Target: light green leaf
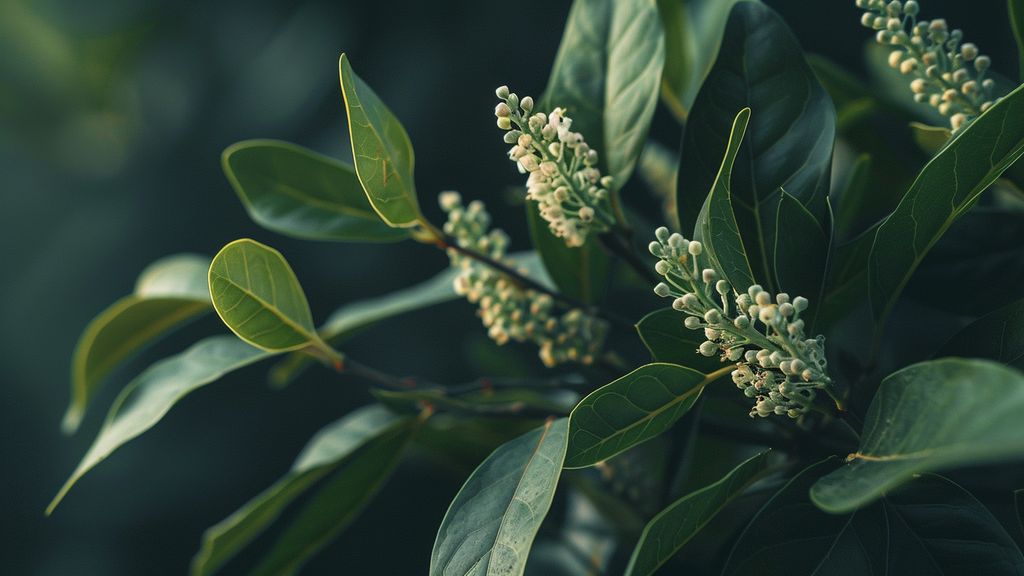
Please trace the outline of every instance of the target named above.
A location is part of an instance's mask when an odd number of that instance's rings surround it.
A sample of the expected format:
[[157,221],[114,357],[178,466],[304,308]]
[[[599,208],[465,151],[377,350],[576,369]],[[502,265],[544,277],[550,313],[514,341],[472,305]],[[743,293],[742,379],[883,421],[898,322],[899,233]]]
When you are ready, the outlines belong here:
[[716,178],[705,201],[696,222],[693,237],[704,244],[707,250],[707,257],[713,267],[739,292],[744,292],[750,286],[756,283],[738,225],[733,207],[732,182],[734,164],[741,147],[751,115],[750,108],[744,108],[736,115],[732,125],[729,141]]
[[568,420],[563,418],[546,424],[499,447],[471,475],[452,502],[439,529],[431,557],[429,576],[522,576],[533,540],[551,504],[561,471],[566,449]]
[[96,439],[76,469],[47,508],[47,515],[52,512],[74,484],[86,473],[123,445],[153,427],[181,399],[195,390],[218,379],[229,372],[242,368],[272,355],[273,354],[253,347],[232,336],[225,335],[205,338],[182,353],[156,362],[128,384],[115,401]]
[[770,451],[765,451],[745,461],[717,482],[684,496],[664,509],[647,524],[632,555],[625,576],[647,576],[653,574],[673,556],[730,502],[739,495],[765,471]]
[[582,247],[568,247],[563,239],[555,237],[549,230],[546,222],[541,218],[536,202],[528,202],[526,206],[529,229],[533,246],[542,259],[545,268],[555,284],[563,294],[589,304],[598,303],[606,292],[611,264],[607,254],[594,236],[589,236]]
[[1017,42],[1019,58],[1020,74],[1019,79],[1024,83],[1024,0],[1008,0],[1009,17],[1014,33]]
[[304,239],[379,242],[396,241],[408,237],[408,231],[392,228],[384,223],[371,206],[351,165],[286,142],[267,140],[250,140],[237,143],[227,148],[221,157],[224,171],[251,218],[265,228],[285,235]]
[[938,356],[955,356],[990,359],[1024,371],[1024,299],[993,312],[973,322],[959,332],[940,349]]
[[594,465],[618,454],[667,430],[692,407],[707,384],[732,371],[735,367],[729,366],[707,375],[685,367],[669,364],[655,363],[646,365],[592,392],[579,403],[570,415],[569,444],[565,462],[565,468],[580,468]]
[[282,255],[275,250],[250,239],[240,239],[227,244],[214,258],[209,270],[209,285],[215,310],[227,326],[240,338],[250,344],[266,350],[282,352],[313,346],[329,355],[333,354],[316,332],[306,297],[294,273]]
[[62,428],[67,434],[76,431],[92,398],[102,385],[104,379],[113,369],[146,346],[185,322],[211,310],[211,304],[206,276],[210,261],[208,257],[189,254],[181,254],[160,259],[145,269],[139,277],[133,294],[120,299],[91,321],[77,343],[72,362],[71,401],[63,419]]
[[565,107],[573,120],[573,129],[580,132],[591,147],[599,152],[605,173],[614,177],[613,191],[621,188],[629,178],[643,147],[656,106],[664,59],[664,33],[655,0],[574,0],[543,100],[542,108]]
[[202,548],[193,560],[191,571],[194,576],[206,576],[214,573],[268,527],[288,505],[319,480],[342,465],[358,451],[391,432],[408,427],[409,419],[396,416],[378,403],[358,409],[321,429],[307,444],[293,465],[290,472],[221,522],[208,529],[203,536]]
[[706,198],[719,176],[721,154],[731,146],[733,120],[738,111],[749,107],[753,112],[731,179],[732,205],[754,277],[773,291],[774,236],[780,189],[785,189],[825,228],[836,122],[833,103],[806,61],[798,42],[780,15],[761,3],[741,2],[733,6],[724,35],[721,50],[694,103],[683,139],[677,195],[682,230],[694,227]]
[[369,86],[354,73],[346,55],[342,54],[339,63],[341,88],[345,104],[356,173],[370,203],[384,221],[394,227],[412,227],[422,219],[414,185],[414,154],[411,142],[403,126]]
[[834,513],[849,512],[872,501],[919,473],[1024,457],[1024,425],[1020,416],[1024,411],[1024,374],[994,362],[978,360],[943,359],[913,365],[888,376],[882,383],[868,412],[859,451],[849,456],[846,465],[818,481],[811,491],[811,497],[821,509]]
[[1024,86],[1000,101],[961,132],[923,169],[894,212],[877,229],[869,262],[870,297],[877,325],[881,324],[888,315],[906,284],[927,253],[952,224],[973,205],[983,191],[1024,153]]
[[651,313],[640,320],[636,327],[642,341],[656,362],[675,364],[703,372],[712,372],[722,367],[718,358],[706,357],[697,352],[699,345],[706,340],[702,331],[688,330],[683,323],[685,315],[668,307]]
[[914,139],[919,148],[929,155],[933,155],[939,152],[948,142],[952,136],[951,132],[948,128],[933,126],[917,122],[911,122],[909,125],[913,134]]

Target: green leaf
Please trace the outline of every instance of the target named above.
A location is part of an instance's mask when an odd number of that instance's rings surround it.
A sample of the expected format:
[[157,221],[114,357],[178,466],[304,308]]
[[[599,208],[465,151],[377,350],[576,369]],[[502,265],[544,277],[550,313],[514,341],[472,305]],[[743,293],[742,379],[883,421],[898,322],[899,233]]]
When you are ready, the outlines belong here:
[[656,106],[665,54],[663,29],[655,0],[575,0],[569,15],[542,104],[542,108],[565,107],[573,120],[573,129],[579,131],[591,147],[599,152],[605,173],[614,177],[613,191],[621,188],[629,178],[643,147]]
[[463,486],[450,506],[439,529],[431,557],[429,575],[434,576],[519,576],[523,574],[533,540],[551,504],[561,471],[566,449],[568,420],[563,418],[546,424],[499,447],[476,469]]
[[290,266],[281,254],[275,250],[250,239],[240,239],[227,244],[214,258],[209,270],[209,285],[215,310],[227,326],[241,339],[254,346],[270,351],[282,352],[313,346],[329,354],[330,350],[315,331],[309,306],[302,288]]
[[181,254],[160,259],[145,269],[139,277],[133,294],[120,299],[91,321],[77,343],[72,362],[71,401],[63,419],[62,428],[67,434],[77,430],[90,401],[101,386],[105,377],[120,364],[148,345],[185,322],[211,310],[211,303],[205,275],[210,261],[208,257],[189,254]]
[[810,492],[814,502],[824,510],[835,513],[847,512],[869,503],[917,474],[932,471],[1024,457],[1024,441],[1020,416],[1024,411],[1024,374],[993,362],[980,360],[943,359],[913,365],[892,374],[883,381],[869,409],[859,450],[848,457],[848,464],[818,481]]
[[808,324],[813,325],[825,280],[826,266],[829,255],[830,237],[810,212],[791,195],[784,190],[780,192],[776,225],[774,254],[775,258],[773,267],[778,289],[794,295],[803,295],[811,301],[811,309],[807,314]]
[[685,316],[669,307],[650,313],[640,320],[636,327],[642,341],[656,362],[675,364],[703,372],[712,372],[722,367],[718,358],[704,356],[698,353],[697,349],[702,342],[706,341],[702,331],[688,330],[683,323]]
[[250,140],[237,143],[227,148],[222,155],[223,169],[249,215],[258,224],[272,231],[301,239],[382,242],[401,240],[409,236],[407,231],[391,228],[382,221],[369,203],[360,183],[350,165],[287,142],[268,140]]
[[1020,71],[1020,80],[1024,83],[1024,0],[1008,0],[1009,17],[1014,33],[1018,47]]
[[47,514],[51,514],[73,485],[86,473],[123,445],[153,427],[181,399],[195,390],[218,379],[229,372],[242,368],[272,355],[268,352],[253,347],[232,336],[225,335],[205,338],[182,353],[156,362],[128,384],[116,399],[97,437],[83,459],[48,507]]
[[662,99],[679,120],[685,119],[705,78],[709,72],[717,56],[728,17],[733,6],[741,0],[657,0],[665,31],[665,64],[662,76]]
[[565,461],[565,468],[581,468],[599,463],[666,431],[693,406],[706,385],[732,370],[732,365],[707,375],[685,367],[669,364],[655,363],[646,365],[592,392],[579,403],[570,415],[569,445]]
[[871,175],[873,164],[872,156],[868,154],[861,154],[850,169],[845,184],[837,195],[839,200],[838,208],[834,225],[837,237],[845,240],[853,234],[858,224],[864,220],[864,208],[870,195]]
[[353,71],[346,54],[342,54],[339,63],[341,88],[345,104],[356,173],[371,205],[385,222],[394,227],[412,227],[422,220],[415,190],[414,177],[414,154],[411,142],[403,126],[369,86],[362,81]]
[[673,556],[730,502],[739,495],[765,471],[770,451],[765,451],[745,461],[717,482],[689,494],[674,502],[653,518],[646,526],[632,555],[625,576],[647,576],[653,574]]
[[[290,522],[264,559],[253,571],[253,576],[275,576],[296,574],[305,562],[320,549],[335,539],[339,533],[353,521],[382,486],[399,462],[416,429],[416,419],[403,419],[381,430],[344,458],[321,489],[317,491]],[[325,454],[309,454],[312,461],[321,461]]]
[[879,326],[888,315],[909,279],[928,252],[955,220],[973,205],[981,193],[1024,153],[1024,87],[1020,87],[983,114],[960,133],[923,169],[894,212],[886,218],[876,233],[869,263],[870,297],[876,321]]
[[381,405],[375,404],[358,409],[321,429],[307,444],[293,465],[289,473],[228,517],[204,533],[202,547],[192,562],[192,575],[206,576],[214,573],[225,563],[247,545],[278,517],[285,508],[311,486],[354,456],[357,451],[398,430],[408,428],[410,420],[393,414]]
[[423,405],[429,405],[439,410],[450,411],[466,414],[492,415],[515,414],[528,410],[553,414],[565,414],[570,411],[577,396],[573,394],[559,395],[554,392],[547,394],[533,388],[513,387],[509,388],[454,392],[441,388],[431,388],[418,390],[398,391],[378,389],[371,391],[381,402],[397,412],[410,412],[419,411]]
[[733,120],[737,111],[748,108],[754,111],[732,175],[731,196],[739,231],[754,271],[753,276],[772,289],[776,215],[781,189],[794,196],[825,229],[836,121],[833,104],[804,58],[800,45],[781,17],[761,3],[741,2],[732,9],[717,60],[694,102],[683,139],[678,188],[680,219],[683,231],[695,226],[707,195],[718,177],[721,154],[731,146]]
[[1014,491],[1015,507],[1017,515],[1018,526],[1023,533],[1024,531],[1024,489]]
[[995,311],[975,321],[960,331],[948,342],[941,349],[937,356],[958,356],[990,359],[1024,371],[1024,300],[1020,300],[1015,303]]
[[952,136],[951,131],[947,128],[927,125],[919,122],[911,122],[910,127],[913,134],[914,140],[918,147],[930,156],[934,155],[940,151],[948,143]]
[[526,202],[527,218],[532,244],[541,258],[548,273],[561,293],[586,303],[593,304],[599,302],[606,292],[611,264],[608,256],[594,236],[590,236],[582,247],[568,247],[562,239],[551,234],[546,223],[541,217],[536,202]]
[[927,475],[917,478],[909,485],[888,495],[875,505],[844,515],[829,514],[815,508],[807,496],[808,489],[819,477],[835,467],[836,459],[830,459],[807,468],[788,483],[763,506],[738,539],[723,571],[723,576],[792,576],[815,575],[855,576],[878,574],[929,576],[1024,575],[1024,559],[1012,539],[987,509],[964,489],[939,476]]
[[716,178],[705,201],[695,224],[694,238],[702,242],[707,249],[707,257],[715,269],[739,292],[743,292],[750,286],[756,283],[748,258],[735,215],[732,190],[733,170],[751,115],[750,108],[743,108],[735,117],[730,133],[729,141]]

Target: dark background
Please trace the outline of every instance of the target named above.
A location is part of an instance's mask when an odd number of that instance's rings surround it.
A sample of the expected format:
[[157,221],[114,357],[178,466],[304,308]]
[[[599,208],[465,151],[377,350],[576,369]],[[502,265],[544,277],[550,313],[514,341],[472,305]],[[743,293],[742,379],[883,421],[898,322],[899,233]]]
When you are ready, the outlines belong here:
[[[285,472],[296,452],[317,428],[367,400],[359,386],[316,370],[282,393],[264,384],[265,366],[244,370],[185,399],[156,427],[83,478],[50,520],[41,511],[88,447],[116,390],[148,362],[181,349],[201,334],[224,329],[211,319],[157,346],[109,382],[76,437],[62,437],[58,425],[68,399],[69,363],[75,340],[90,318],[130,289],[139,270],[156,258],[183,250],[211,254],[232,239],[248,235],[282,249],[303,282],[318,321],[342,302],[386,292],[426,277],[447,264],[442,254],[412,243],[378,246],[303,243],[260,230],[249,221],[220,171],[219,152],[234,141],[255,137],[283,138],[344,159],[350,157],[337,77],[337,55],[347,50],[357,70],[402,119],[416,147],[418,189],[429,215],[437,215],[433,196],[446,188],[483,198],[524,248],[526,239],[517,208],[502,208],[503,190],[518,181],[493,122],[494,86],[507,83],[522,95],[542,92],[569,4],[550,0],[407,2],[174,2],[167,0],[0,0],[0,307],[0,485],[3,497],[0,572],[15,575],[134,575],[183,574],[203,532]],[[308,573],[387,574],[424,574],[437,525],[465,472],[448,470],[414,459],[407,463],[358,521],[308,567]],[[355,357],[398,373],[453,379],[470,377],[482,369],[466,352],[488,348],[468,306],[454,303],[384,323],[345,349]],[[773,0],[806,47],[860,71],[861,49],[870,32],[860,27],[853,0]],[[998,70],[1015,76],[1015,54],[1002,0],[922,0],[924,17],[944,16],[992,56]],[[654,123],[657,138],[673,146],[679,128],[662,110]]]

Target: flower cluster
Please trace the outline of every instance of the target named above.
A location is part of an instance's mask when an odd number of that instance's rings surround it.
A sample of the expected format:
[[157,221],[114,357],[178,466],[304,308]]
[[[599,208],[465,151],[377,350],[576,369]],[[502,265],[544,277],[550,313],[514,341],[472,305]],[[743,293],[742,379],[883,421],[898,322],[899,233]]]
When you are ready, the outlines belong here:
[[503,85],[495,91],[501,101],[496,108],[497,125],[506,132],[503,140],[512,146],[509,152],[510,159],[516,162],[521,173],[529,174],[527,182],[527,198],[538,203],[541,216],[547,221],[551,232],[572,247],[582,246],[589,232],[606,232],[614,222],[608,207],[608,189],[612,183],[612,177],[601,175],[598,167],[598,153],[587,145],[580,133],[571,131],[572,121],[562,108],[556,108],[548,114],[533,111],[535,102],[528,96],[521,99]]
[[[578,309],[572,309],[559,315],[552,297],[523,287],[499,271],[478,260],[453,249],[448,249],[451,266],[461,270],[454,282],[455,291],[479,306],[479,314],[490,338],[501,345],[510,341],[533,342],[539,346],[539,355],[544,364],[549,367],[568,362],[591,364],[602,347],[608,328],[606,323]],[[507,258],[508,237],[501,229],[490,229],[490,217],[482,202],[475,200],[464,206],[460,195],[454,191],[440,194],[440,205],[448,216],[443,231],[454,238],[460,247],[483,255],[506,266],[515,267],[515,262]],[[526,269],[517,269],[521,275],[528,276]]]
[[862,25],[877,31],[877,42],[894,48],[889,57],[889,64],[903,74],[913,78],[910,87],[917,102],[930,104],[944,116],[949,117],[952,130],[957,131],[994,104],[996,84],[992,78],[985,78],[991,64],[990,58],[980,54],[977,46],[971,43],[962,43],[963,33],[958,29],[950,31],[945,20],[918,21],[919,5],[916,0],[856,0],[857,7],[867,10],[862,17]]
[[809,410],[820,388],[831,393],[831,380],[828,375],[823,336],[807,339],[804,334],[805,322],[799,317],[809,304],[804,297],[791,298],[783,292],[773,296],[758,285],[751,286],[746,292],[737,295],[727,280],[721,279],[714,269],[701,267],[703,247],[699,241],[691,241],[663,227],[656,230],[657,240],[649,245],[650,252],[660,259],[654,269],[666,280],[653,289],[658,296],[673,298],[672,308],[686,315],[684,326],[692,330],[702,330],[706,339],[696,351],[707,357],[718,355],[723,362],[736,362],[736,368],[732,373],[733,382],[749,397],[756,400],[750,416],[786,415],[796,419]]

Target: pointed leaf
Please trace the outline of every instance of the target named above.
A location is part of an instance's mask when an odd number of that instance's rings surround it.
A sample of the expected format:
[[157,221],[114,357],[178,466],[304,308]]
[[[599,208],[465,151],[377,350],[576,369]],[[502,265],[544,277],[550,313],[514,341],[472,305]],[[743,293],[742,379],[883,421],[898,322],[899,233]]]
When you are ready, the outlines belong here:
[[696,349],[706,340],[702,331],[689,330],[684,325],[685,316],[677,311],[669,308],[655,311],[644,317],[637,325],[637,330],[641,339],[656,362],[675,364],[706,373],[722,368],[718,358],[703,357]]
[[770,451],[765,451],[745,461],[717,482],[684,496],[667,507],[647,524],[632,555],[625,576],[649,576],[673,556],[730,502],[739,495],[765,471]]
[[799,295],[805,296],[811,303],[811,309],[805,316],[809,325],[813,325],[825,278],[826,266],[829,254],[830,237],[810,212],[791,195],[781,190],[776,221],[775,246],[773,250],[775,257],[773,268],[778,289],[794,296]]
[[407,231],[392,228],[385,224],[370,205],[352,166],[287,142],[268,140],[250,140],[237,143],[227,148],[222,155],[222,168],[251,218],[265,228],[285,235],[304,239],[321,240],[382,242],[399,240],[408,237]]
[[429,576],[522,576],[533,540],[551,504],[561,471],[566,449],[568,420],[563,418],[546,424],[499,447],[470,476],[451,504],[439,529],[431,557]]
[[339,63],[341,88],[345,104],[356,173],[370,203],[384,221],[394,227],[412,227],[421,219],[414,181],[414,154],[411,142],[403,126],[369,86],[354,73],[346,55],[342,54]]
[[980,360],[942,359],[914,365],[892,374],[883,381],[868,412],[859,451],[849,456],[847,464],[818,481],[810,492],[814,502],[824,510],[835,513],[848,512],[873,501],[886,492],[920,473],[1005,460],[1024,458],[1024,427],[1020,416],[1024,411],[1024,374],[993,362]]
[[100,432],[83,459],[48,507],[47,514],[51,513],[74,484],[86,473],[123,445],[153,427],[180,400],[195,390],[218,379],[228,373],[269,357],[271,353],[253,347],[232,336],[212,336],[200,341],[182,353],[162,360],[152,365],[126,386],[114,403]]
[[1008,0],[1009,17],[1015,36],[1018,48],[1020,72],[1019,79],[1024,83],[1024,0]]
[[937,356],[958,356],[990,359],[1024,371],[1024,300],[1020,300],[1015,303],[995,311],[975,321],[963,329],[944,345]]
[[211,303],[205,275],[210,261],[208,257],[189,254],[181,254],[160,259],[145,269],[139,277],[133,294],[116,302],[91,321],[77,343],[72,362],[71,402],[64,417],[62,428],[67,434],[76,431],[91,399],[101,386],[105,377],[120,364],[159,338],[185,322],[211,310]]
[[542,259],[545,268],[560,291],[564,294],[588,304],[598,303],[603,297],[607,288],[610,269],[610,259],[599,243],[598,239],[590,235],[582,247],[568,247],[563,239],[555,237],[549,230],[547,224],[540,215],[537,203],[528,201],[526,205],[528,225],[533,246]]

